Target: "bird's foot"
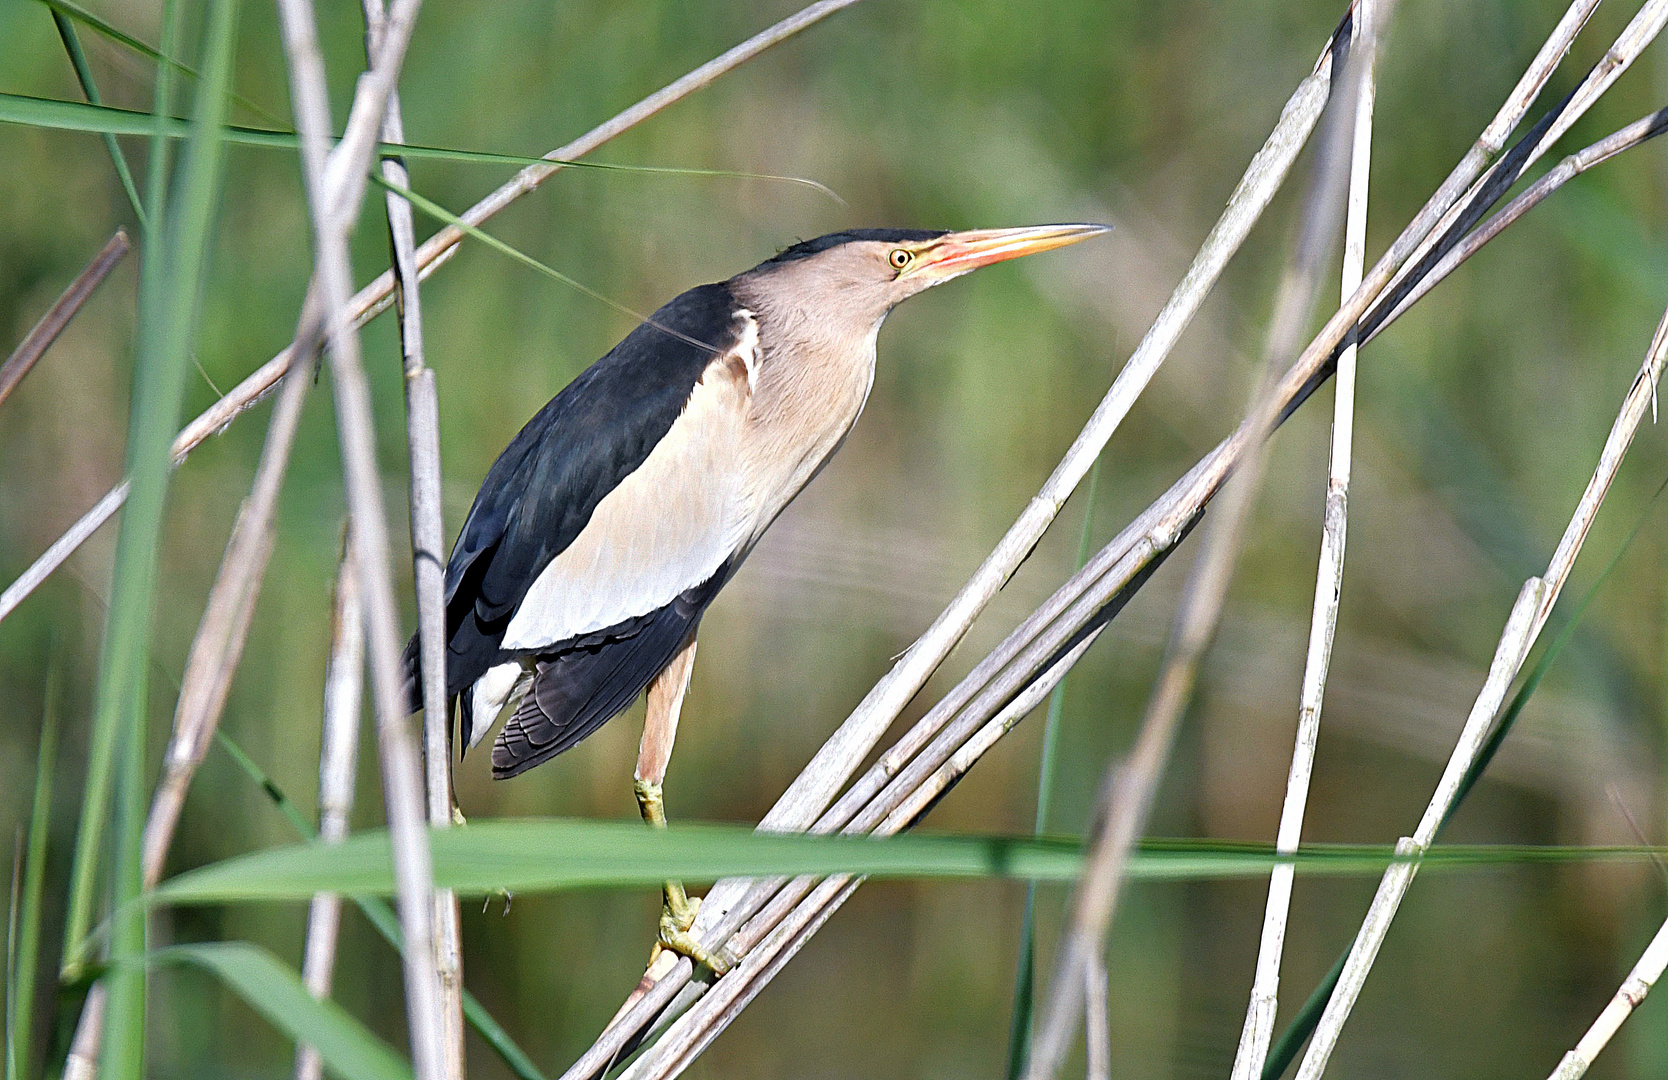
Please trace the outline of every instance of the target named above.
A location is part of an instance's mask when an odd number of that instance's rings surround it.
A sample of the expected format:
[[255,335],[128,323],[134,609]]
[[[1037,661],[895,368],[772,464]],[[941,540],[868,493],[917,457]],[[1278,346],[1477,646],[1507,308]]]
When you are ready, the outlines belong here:
[[695,963],[711,969],[715,974],[723,975],[732,964],[725,957],[706,949],[691,932],[700,904],[700,897],[688,898],[676,883],[669,883],[660,920],[657,940],[651,951],[649,962],[651,970],[665,950],[689,957]]

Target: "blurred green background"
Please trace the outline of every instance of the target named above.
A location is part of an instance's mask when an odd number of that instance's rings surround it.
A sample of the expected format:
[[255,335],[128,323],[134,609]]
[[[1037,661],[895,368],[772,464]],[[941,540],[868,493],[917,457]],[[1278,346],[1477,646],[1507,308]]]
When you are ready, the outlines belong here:
[[[883,332],[874,398],[841,454],[780,520],[710,613],[667,791],[672,818],[755,821],[825,737],[946,601],[1043,480],[1143,332],[1341,12],[1338,2],[869,0],[792,40],[601,150],[597,160],[795,174],[830,184],[849,208],[794,184],[585,171],[563,173],[489,224],[490,231],[637,311],[753,264],[795,239],[860,224],[958,228],[1091,219],[1117,225],[1110,239],[983,272],[903,307]],[[1650,144],[1581,178],[1487,249],[1363,354],[1346,589],[1305,836],[1386,843],[1412,829],[1478,685],[1518,583],[1545,566],[1668,295],[1668,145]],[[1484,868],[1419,878],[1345,1034],[1332,1076],[1544,1076],[1606,1001],[1663,915],[1668,886],[1650,866]],[[689,1074],[698,1077],[998,1077],[1004,1060],[1023,886],[1009,883],[867,885]],[[411,142],[530,155],[546,152],[793,9],[794,3],[501,0],[424,9],[400,86]],[[1624,843],[1668,837],[1663,785],[1668,519],[1641,534],[1448,838],[1456,841]],[[1154,834],[1272,840],[1290,751],[1318,542],[1331,392],[1326,388],[1280,432],[1235,589],[1151,825]],[[498,450],[544,401],[629,329],[630,319],[469,241],[424,289],[428,355],[440,387],[448,537]],[[1232,1059],[1253,967],[1264,883],[1134,886],[1111,944],[1114,1074],[1121,1077],[1222,1077]],[[136,260],[129,257],[0,413],[0,579],[10,581],[120,476],[131,366]],[[1406,0],[1388,33],[1379,101],[1369,255],[1376,256],[1474,140],[1563,9],[1547,0]],[[284,496],[279,544],[224,725],[301,805],[313,802],[330,585],[345,519],[329,394],[313,393]],[[652,889],[517,899],[508,915],[465,908],[466,982],[553,1076],[589,1042],[639,976],[660,901]],[[1279,199],[1108,450],[1090,533],[1102,543],[1226,432],[1239,416],[1293,221],[1296,185]],[[114,531],[106,529],[0,628],[0,839],[25,818],[48,669],[65,676],[46,941],[57,941]],[[235,148],[230,154],[189,411],[193,415],[288,342],[311,264],[296,162],[287,153]],[[0,126],[0,339],[9,350],[130,211],[98,137]],[[1131,739],[1191,551],[1161,572],[1075,671],[1066,696],[1052,832],[1081,831],[1101,770]],[[266,405],[199,450],[176,476],[164,557],[152,731],[159,754],[184,654],[262,441]],[[152,1070],[156,1076],[288,1076],[290,1047],[207,976],[171,970],[154,980]],[[493,784],[483,753],[463,762],[457,784],[465,814],[629,817],[640,705],[549,767]],[[291,838],[271,804],[217,751],[195,781],[171,864],[176,870]],[[930,817],[935,830],[1021,833],[1032,827],[1041,716],[1019,728]],[[1371,880],[1300,880],[1282,982],[1288,1016],[1355,931]],[[1069,572],[1084,511],[1081,495],[908,716],[942,691]],[[44,5],[0,0],[0,90],[77,100],[81,97]],[[349,912],[338,997],[392,1040],[403,1026],[397,959]],[[166,912],[153,923],[157,941],[246,937],[299,963],[303,910],[254,906]],[[1572,587],[1584,591],[1668,473],[1661,430],[1646,427],[1599,522]],[[391,515],[405,513],[405,456],[395,327],[385,316],[367,330]],[[1564,141],[1565,153],[1659,106],[1668,95],[1668,47],[1659,42]],[[289,115],[274,11],[244,4],[235,85],[270,114]],[[1592,1075],[1659,1077],[1668,1072],[1668,1004],[1649,1000]],[[320,5],[339,123],[363,57],[358,3]],[[83,32],[106,101],[149,109],[148,62]],[[415,189],[461,211],[509,171],[417,161]],[[1567,91],[1633,12],[1602,9],[1548,92]],[[371,197],[355,243],[361,282],[388,264],[380,198]],[[149,1],[87,0],[99,15],[154,44],[159,10]],[[365,753],[358,822],[379,821],[374,753]],[[1045,965],[1065,891],[1045,887],[1039,904]],[[470,1043],[474,1076],[508,1075],[481,1043]],[[400,553],[406,628],[414,626],[406,552]]]

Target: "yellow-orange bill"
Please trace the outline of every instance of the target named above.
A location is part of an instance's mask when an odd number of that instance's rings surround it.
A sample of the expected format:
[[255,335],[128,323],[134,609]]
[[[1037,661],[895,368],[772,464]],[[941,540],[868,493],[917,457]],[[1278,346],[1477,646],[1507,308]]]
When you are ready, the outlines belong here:
[[916,264],[904,273],[937,276],[955,275],[1005,260],[1067,246],[1110,231],[1109,226],[1074,223],[1002,229],[972,230],[949,233],[927,244],[919,251]]

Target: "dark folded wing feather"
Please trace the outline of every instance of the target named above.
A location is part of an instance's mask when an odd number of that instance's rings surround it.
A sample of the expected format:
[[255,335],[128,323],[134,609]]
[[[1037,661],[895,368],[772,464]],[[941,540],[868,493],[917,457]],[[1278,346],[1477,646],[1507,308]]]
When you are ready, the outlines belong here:
[[[601,501],[642,463],[671,428],[708,365],[739,341],[738,303],[724,284],[698,286],[669,302],[565,388],[531,419],[492,466],[460,533],[447,568],[448,694],[460,693],[501,658],[499,646],[510,620],[540,572],[581,534]],[[684,338],[710,344],[706,349]]]
[[492,753],[493,777],[504,780],[568,750],[627,707],[667,665],[698,626],[702,614],[727,579],[732,567],[724,566],[708,581],[684,592],[664,607],[588,639],[586,643],[538,660],[532,686],[495,741]]

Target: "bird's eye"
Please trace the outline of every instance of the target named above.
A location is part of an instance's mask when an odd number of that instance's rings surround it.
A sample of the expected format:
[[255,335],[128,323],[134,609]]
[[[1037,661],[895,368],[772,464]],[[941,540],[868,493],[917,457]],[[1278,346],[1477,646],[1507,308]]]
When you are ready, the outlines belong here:
[[908,251],[901,249],[896,249],[891,252],[888,260],[891,266],[896,269],[901,270],[908,266],[913,260],[914,256]]

